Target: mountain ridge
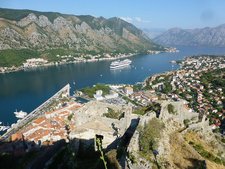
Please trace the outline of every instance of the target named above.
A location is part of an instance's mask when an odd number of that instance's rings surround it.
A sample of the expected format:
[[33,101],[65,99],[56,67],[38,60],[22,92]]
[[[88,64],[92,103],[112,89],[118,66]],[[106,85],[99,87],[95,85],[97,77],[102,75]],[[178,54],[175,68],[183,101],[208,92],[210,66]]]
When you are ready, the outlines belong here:
[[153,39],[153,41],[162,45],[166,45],[171,46],[169,45],[182,46],[210,46],[221,47],[225,47],[225,24],[221,24],[221,25],[214,27],[208,27],[191,29],[173,28],[172,28]]
[[84,15],[62,14],[58,12],[42,12],[30,10],[22,10],[0,8],[0,50],[11,49],[31,49],[42,50],[59,48],[72,49],[79,53],[92,52],[98,53],[107,52],[121,52],[125,53],[130,52],[143,52],[149,50],[163,50],[162,46],[156,44],[139,29],[133,25],[119,18],[115,17],[107,19],[103,17],[96,17],[89,15]]

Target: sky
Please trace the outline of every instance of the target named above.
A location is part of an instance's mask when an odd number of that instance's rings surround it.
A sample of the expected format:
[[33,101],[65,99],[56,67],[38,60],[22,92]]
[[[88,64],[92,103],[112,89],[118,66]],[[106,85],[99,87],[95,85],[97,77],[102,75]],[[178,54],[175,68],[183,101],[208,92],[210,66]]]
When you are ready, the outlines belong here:
[[156,29],[160,28],[167,29],[175,27],[189,28],[213,27],[225,23],[225,0],[0,0],[0,7],[5,8],[22,9],[26,9],[42,11],[51,11],[64,13],[68,14],[83,15],[92,15],[97,17],[102,16],[106,18],[115,17],[119,17],[135,25],[140,28]]

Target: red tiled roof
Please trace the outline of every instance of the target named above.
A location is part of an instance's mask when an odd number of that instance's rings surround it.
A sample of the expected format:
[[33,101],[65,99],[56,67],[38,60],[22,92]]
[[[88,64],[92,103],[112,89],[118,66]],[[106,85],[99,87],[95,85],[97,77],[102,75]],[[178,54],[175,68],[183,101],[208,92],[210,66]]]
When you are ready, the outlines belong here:
[[14,133],[16,134],[12,134],[11,137],[11,141],[23,140],[22,139],[22,134],[20,133]]
[[34,123],[37,124],[40,124],[46,120],[46,118],[44,117],[40,117],[36,119],[32,122]]

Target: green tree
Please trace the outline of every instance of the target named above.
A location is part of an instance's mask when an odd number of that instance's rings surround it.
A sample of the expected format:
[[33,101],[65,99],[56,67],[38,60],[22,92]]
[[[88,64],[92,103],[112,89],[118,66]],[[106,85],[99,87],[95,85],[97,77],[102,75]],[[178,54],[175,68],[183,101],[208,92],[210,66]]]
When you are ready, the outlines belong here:
[[147,124],[146,123],[144,127],[140,127],[139,131],[140,133],[139,141],[140,147],[140,151],[144,153],[146,155],[153,152],[152,151],[152,150],[157,148],[158,144],[157,143],[160,137],[161,137],[161,133],[164,128],[164,123],[159,120],[160,119],[154,118],[153,118]]

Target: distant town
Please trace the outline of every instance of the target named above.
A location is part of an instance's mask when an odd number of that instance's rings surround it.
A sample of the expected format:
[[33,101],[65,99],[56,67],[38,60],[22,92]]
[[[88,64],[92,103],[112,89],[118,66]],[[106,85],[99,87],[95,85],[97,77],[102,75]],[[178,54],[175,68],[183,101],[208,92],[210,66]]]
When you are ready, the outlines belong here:
[[170,98],[174,100],[185,99],[190,112],[198,112],[200,116],[207,115],[209,119],[213,129],[217,129],[222,125],[222,121],[225,117],[225,113],[224,104],[225,100],[224,89],[225,91],[224,85],[225,57],[207,56],[198,56],[196,57],[188,57],[183,61],[181,63],[181,70],[176,71],[167,73],[162,75],[152,76],[147,80],[145,85],[154,88],[156,88],[166,94]]
[[[31,58],[26,60],[23,64],[19,66],[1,67],[0,68],[0,73],[6,73],[13,72],[21,70],[33,69],[38,67],[47,66],[58,65],[71,63],[88,62],[93,62],[105,60],[113,60],[125,58],[133,56],[139,54],[137,53],[120,53],[116,54],[112,53],[105,53],[101,54],[95,54],[97,55],[89,54],[82,54],[78,57],[77,57],[70,55],[60,55],[58,54],[54,57],[56,57],[56,61],[48,61],[48,59],[44,58]],[[161,51],[149,50],[148,49],[147,54],[158,54],[164,52],[175,53],[173,52],[178,52],[180,51],[175,48],[169,47],[171,48],[165,48],[165,51]]]

